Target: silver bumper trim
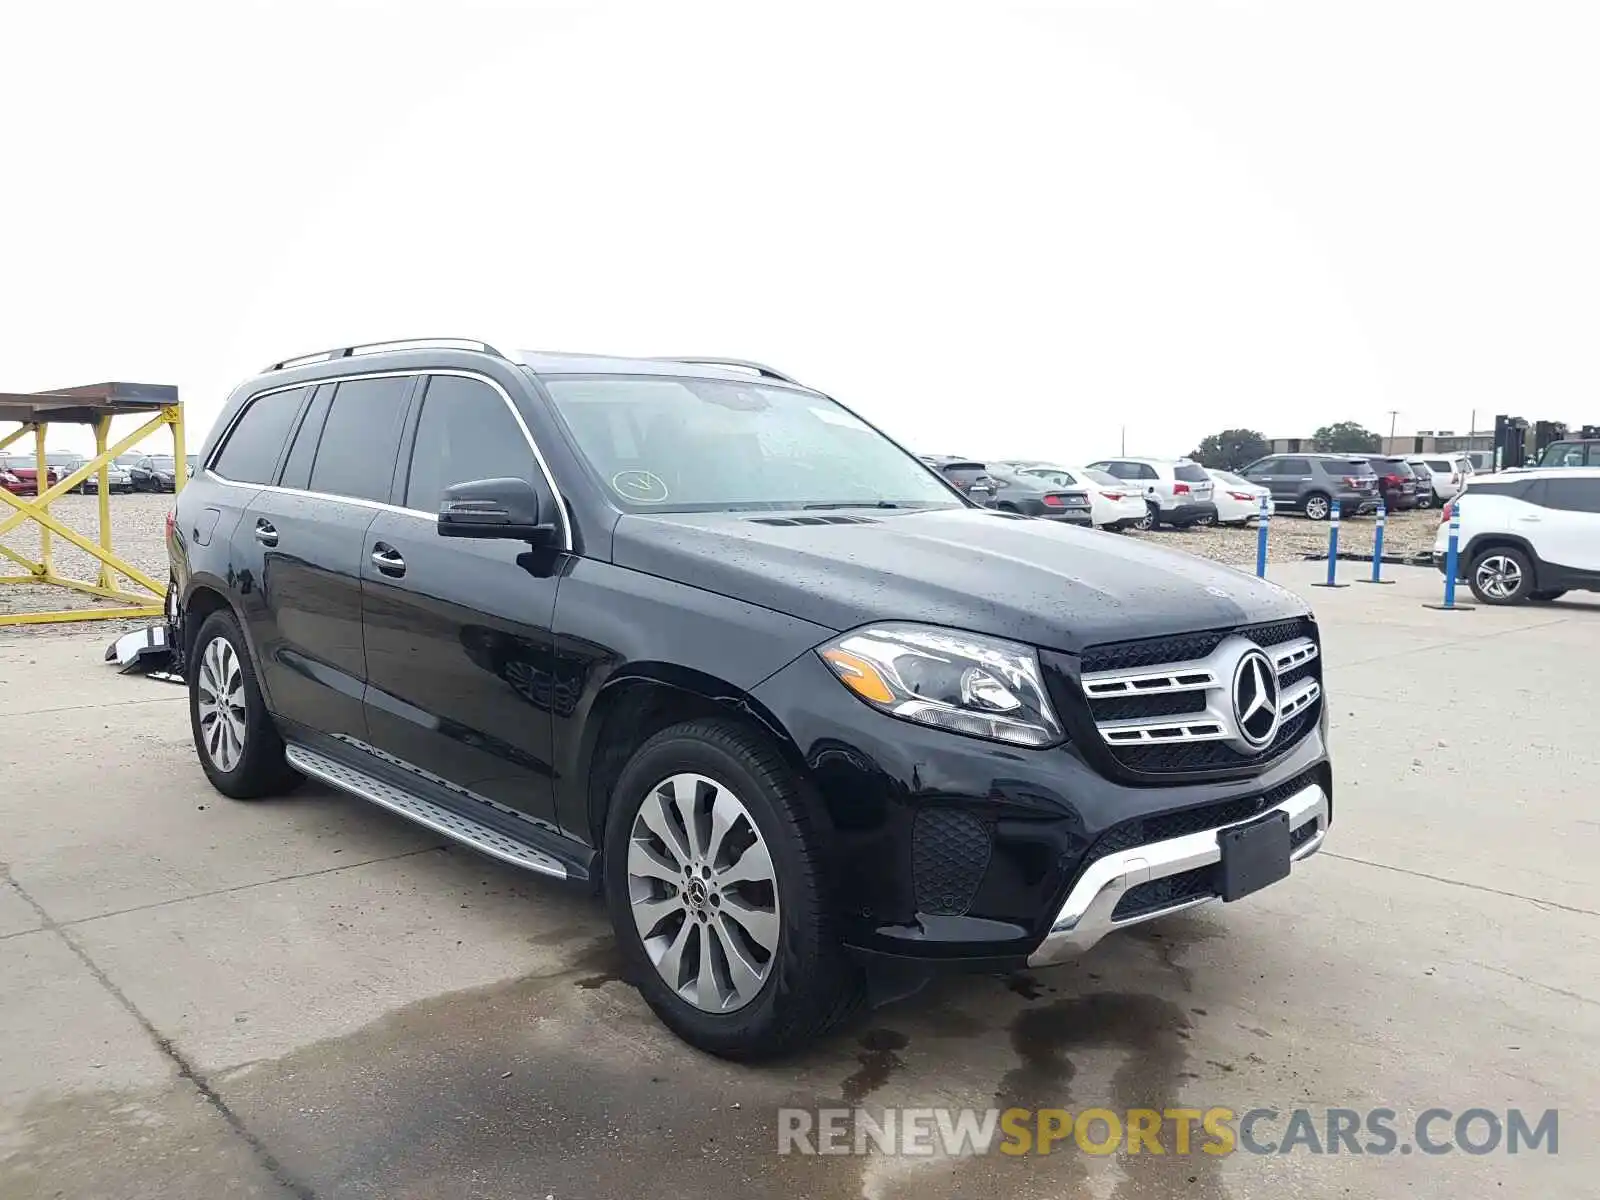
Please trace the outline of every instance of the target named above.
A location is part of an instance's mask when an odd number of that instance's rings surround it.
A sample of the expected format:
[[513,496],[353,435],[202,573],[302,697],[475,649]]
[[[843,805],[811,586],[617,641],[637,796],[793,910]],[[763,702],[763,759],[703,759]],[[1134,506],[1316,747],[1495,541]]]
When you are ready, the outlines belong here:
[[1220,862],[1218,832],[1259,819],[1268,812],[1287,812],[1291,832],[1301,830],[1308,821],[1316,821],[1316,832],[1292,851],[1291,861],[1300,862],[1322,847],[1330,822],[1329,800],[1320,786],[1314,784],[1300,790],[1272,808],[1246,820],[1110,854],[1091,863],[1071,891],[1040,946],[1028,957],[1029,966],[1044,966],[1077,957],[1113,931],[1204,904],[1216,897],[1190,898],[1169,907],[1114,921],[1112,914],[1128,888]]

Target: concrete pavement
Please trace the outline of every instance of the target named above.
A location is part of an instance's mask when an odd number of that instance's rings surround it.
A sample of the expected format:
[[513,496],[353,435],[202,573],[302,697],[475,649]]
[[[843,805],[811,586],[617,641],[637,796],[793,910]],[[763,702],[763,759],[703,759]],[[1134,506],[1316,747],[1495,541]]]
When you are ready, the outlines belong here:
[[[1600,820],[1586,789],[1600,761],[1592,714],[1600,704],[1600,597],[1450,615],[1421,608],[1440,587],[1435,572],[1389,567],[1397,586],[1308,589],[1323,569],[1295,563],[1272,572],[1311,599],[1323,624],[1336,753],[1336,824],[1326,850],[1275,889],[1108,939],[1081,963],[1023,977],[956,979],[868,1015],[799,1061],[751,1069],[705,1059],[668,1036],[622,979],[600,906],[455,848],[368,805],[310,786],[282,799],[240,805],[213,793],[194,760],[182,688],[116,674],[99,660],[105,637],[6,636],[0,651],[0,1197],[40,1197],[737,1197],[783,1189],[807,1196],[1193,1197],[1592,1195],[1600,1080]],[[1047,1158],[946,1160],[777,1157],[777,1107],[862,1105],[1355,1108],[1562,1109],[1559,1155],[1113,1157],[1059,1150]]]

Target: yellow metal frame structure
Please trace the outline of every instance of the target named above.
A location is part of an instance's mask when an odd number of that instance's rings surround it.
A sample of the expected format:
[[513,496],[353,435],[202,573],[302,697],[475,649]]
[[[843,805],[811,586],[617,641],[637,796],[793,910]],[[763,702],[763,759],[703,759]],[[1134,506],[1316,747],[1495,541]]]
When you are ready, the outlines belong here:
[[[42,612],[0,613],[0,626],[54,623],[87,620],[157,618],[163,617],[166,587],[116,554],[113,542],[107,468],[114,459],[165,427],[173,431],[175,491],[180,493],[188,480],[183,412],[181,403],[144,405],[134,411],[156,413],[130,434],[108,445],[113,414],[100,405],[94,405],[95,457],[42,491],[50,476],[46,458],[47,419],[24,421],[19,429],[0,437],[0,451],[32,434],[37,465],[36,495],[30,500],[0,489],[0,513],[8,506],[12,511],[0,521],[0,571],[9,563],[26,568],[27,574],[0,574],[0,585],[50,585],[98,598],[125,602],[119,607],[93,606]],[[98,543],[68,526],[48,511],[51,503],[96,474],[98,478],[99,534]],[[53,563],[52,534],[99,560],[98,576],[93,581],[59,575]],[[30,521],[39,527],[40,548],[37,562],[4,544],[3,537]],[[121,575],[132,588],[119,585],[116,576]],[[74,401],[62,395],[60,403],[70,406]]]

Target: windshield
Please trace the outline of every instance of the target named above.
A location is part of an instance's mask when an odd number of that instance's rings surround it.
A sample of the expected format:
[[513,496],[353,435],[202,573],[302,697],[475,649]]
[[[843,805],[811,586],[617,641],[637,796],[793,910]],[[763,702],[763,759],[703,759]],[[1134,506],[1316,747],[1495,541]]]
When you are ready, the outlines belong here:
[[931,469],[822,395],[753,383],[656,377],[545,377],[546,386],[583,459],[616,504],[630,511],[683,511],[848,506],[960,507],[961,502]]
[[1547,446],[1538,464],[1543,467],[1564,467],[1584,465],[1585,442],[1555,442]]
[[1413,473],[1409,465],[1402,460],[1376,460],[1371,464],[1377,473],[1393,475],[1403,479],[1413,477]]
[[158,456],[150,456],[149,464],[152,468],[159,471],[172,471],[175,467],[175,459],[171,456]]

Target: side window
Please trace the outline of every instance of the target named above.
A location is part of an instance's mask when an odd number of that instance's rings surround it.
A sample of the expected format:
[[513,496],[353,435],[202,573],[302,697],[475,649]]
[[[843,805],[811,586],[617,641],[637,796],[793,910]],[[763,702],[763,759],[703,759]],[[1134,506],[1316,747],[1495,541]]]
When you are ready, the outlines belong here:
[[318,386],[301,422],[285,463],[281,478],[281,486],[303,490],[308,488],[312,465],[335,387],[332,383]]
[[1280,472],[1280,460],[1275,458],[1267,458],[1250,465],[1244,472],[1247,476],[1256,476],[1276,474]]
[[503,398],[494,388],[479,380],[454,376],[429,377],[417,427],[405,491],[404,507],[435,513],[445,489],[452,484],[479,479],[515,477],[535,482],[537,468],[531,448]]
[[1543,481],[1543,497],[1541,503],[1547,508],[1589,513],[1600,513],[1600,478],[1550,478]]
[[[297,388],[263,395],[252,400],[235,423],[211,469],[222,478],[242,483],[269,484],[273,482],[278,460],[309,388]],[[148,469],[150,465],[148,459],[141,459],[135,466]]]
[[1312,474],[1310,460],[1303,458],[1287,458],[1280,461],[1278,472],[1285,475],[1300,476]]
[[311,470],[309,487],[313,492],[384,502],[389,500],[407,397],[414,380],[409,377],[350,380],[339,383],[330,405]]
[[1133,464],[1136,469],[1133,477],[1145,480],[1156,480],[1160,478],[1159,474],[1154,467],[1147,464]]
[[1126,479],[1136,478],[1137,476],[1132,464],[1121,462],[1110,462],[1106,468],[1109,472],[1119,478]]

